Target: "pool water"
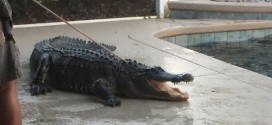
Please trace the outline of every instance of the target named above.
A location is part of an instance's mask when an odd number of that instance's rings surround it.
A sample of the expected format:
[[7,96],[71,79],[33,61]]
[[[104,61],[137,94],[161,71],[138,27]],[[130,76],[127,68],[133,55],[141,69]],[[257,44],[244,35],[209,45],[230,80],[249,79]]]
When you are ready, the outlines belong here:
[[220,2],[255,2],[253,3],[260,2],[272,2],[271,0],[213,0],[211,1]]
[[239,42],[231,42],[220,44],[222,43],[208,42],[210,43],[197,44],[193,46],[188,47],[188,48],[204,54],[215,58],[240,67],[271,77],[272,77],[272,40],[251,40],[253,41]]

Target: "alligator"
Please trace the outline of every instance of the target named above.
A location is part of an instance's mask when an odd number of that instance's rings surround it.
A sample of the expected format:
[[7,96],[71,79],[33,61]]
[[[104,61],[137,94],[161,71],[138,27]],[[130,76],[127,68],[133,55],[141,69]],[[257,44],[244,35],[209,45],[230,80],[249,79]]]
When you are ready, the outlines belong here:
[[[33,80],[30,84],[30,93],[32,96],[44,94],[52,91],[52,88],[61,90],[93,95],[99,97],[104,104],[113,107],[121,105],[121,101],[116,97],[118,96],[130,98],[134,98],[157,99],[161,100],[184,101],[188,100],[188,93],[182,91],[176,87],[170,87],[167,82],[171,82],[175,84],[182,82],[188,82],[193,81],[194,77],[190,73],[182,74],[172,74],[167,72],[160,67],[156,66],[152,67],[143,64],[130,59],[121,59],[110,52],[115,50],[117,47],[104,44],[100,44],[105,47],[102,47],[94,42],[77,39],[64,36],[60,36],[42,41],[36,44],[34,49],[30,58],[30,66]],[[111,51],[105,50],[105,48],[109,49]]]

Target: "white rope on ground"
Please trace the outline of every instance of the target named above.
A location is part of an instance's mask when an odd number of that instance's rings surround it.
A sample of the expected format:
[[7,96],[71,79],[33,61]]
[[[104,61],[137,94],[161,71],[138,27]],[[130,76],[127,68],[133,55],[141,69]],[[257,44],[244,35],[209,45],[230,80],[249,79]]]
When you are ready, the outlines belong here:
[[[234,79],[243,83],[251,85],[262,89],[272,91],[272,89],[265,87],[257,85],[259,84],[254,84],[240,79],[227,74],[210,68],[197,63],[185,58],[179,56],[167,51],[161,49],[148,44],[136,39],[137,38],[132,37],[130,33],[128,36],[128,38],[136,42],[147,46],[160,51],[164,53],[166,53],[173,56],[184,60],[194,64],[196,65],[204,68],[215,72],[216,73],[223,75],[230,78]],[[197,76],[193,76],[195,77],[199,77],[206,76],[208,75],[199,75]],[[209,74],[212,75],[217,75],[215,74]]]

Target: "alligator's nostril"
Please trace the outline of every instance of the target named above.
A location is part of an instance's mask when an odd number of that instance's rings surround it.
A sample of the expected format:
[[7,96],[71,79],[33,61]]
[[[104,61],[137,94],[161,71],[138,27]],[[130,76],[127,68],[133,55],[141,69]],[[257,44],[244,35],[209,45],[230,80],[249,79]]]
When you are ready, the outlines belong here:
[[186,81],[193,81],[194,79],[194,77],[190,74],[185,74],[185,77]]

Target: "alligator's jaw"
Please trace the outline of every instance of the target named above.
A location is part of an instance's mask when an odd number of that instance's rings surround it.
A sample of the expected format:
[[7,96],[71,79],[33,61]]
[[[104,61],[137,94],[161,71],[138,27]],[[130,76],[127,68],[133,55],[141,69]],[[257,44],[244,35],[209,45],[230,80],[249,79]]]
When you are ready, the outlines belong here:
[[159,81],[153,80],[149,80],[149,84],[153,87],[159,92],[164,92],[169,94],[169,98],[165,98],[165,99],[178,101],[184,101],[188,99],[189,97],[187,92],[184,92],[177,88],[174,88],[170,86],[165,82],[167,81]]

